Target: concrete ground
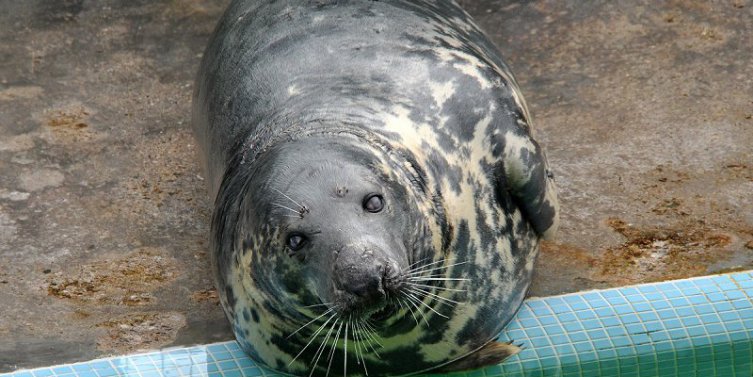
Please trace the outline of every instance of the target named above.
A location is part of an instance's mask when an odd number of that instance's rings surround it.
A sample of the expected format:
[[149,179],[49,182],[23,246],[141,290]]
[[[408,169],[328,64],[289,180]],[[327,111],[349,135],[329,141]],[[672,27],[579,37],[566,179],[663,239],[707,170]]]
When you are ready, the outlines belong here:
[[[83,360],[111,354],[232,338],[214,292],[206,249],[210,205],[195,157],[195,146],[188,127],[193,76],[206,41],[226,2],[205,0],[58,0],[0,1],[0,346],[0,371]],[[539,141],[544,145],[559,183],[563,222],[558,240],[544,247],[531,295],[544,295],[753,268],[753,3],[745,0],[711,1],[479,1],[463,0],[465,6],[500,47],[516,73],[531,108]]]

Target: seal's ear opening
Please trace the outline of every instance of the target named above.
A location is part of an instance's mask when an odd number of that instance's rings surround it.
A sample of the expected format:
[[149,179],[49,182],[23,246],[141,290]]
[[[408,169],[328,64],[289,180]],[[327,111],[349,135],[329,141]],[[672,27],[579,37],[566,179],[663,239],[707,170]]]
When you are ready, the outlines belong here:
[[559,221],[558,214],[559,209],[553,173],[549,169],[544,152],[536,142],[529,136],[509,131],[504,137],[504,149],[501,176],[498,177],[498,189],[507,189],[518,208],[537,234],[544,239],[552,239],[556,233]]

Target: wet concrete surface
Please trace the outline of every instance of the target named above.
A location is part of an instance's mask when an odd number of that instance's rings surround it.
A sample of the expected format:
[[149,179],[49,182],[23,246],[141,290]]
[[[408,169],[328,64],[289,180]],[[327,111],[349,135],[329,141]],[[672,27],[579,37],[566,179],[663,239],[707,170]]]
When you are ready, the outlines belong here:
[[[206,251],[210,208],[188,124],[193,77],[206,40],[227,1],[187,0],[160,1],[0,0],[0,169],[0,372],[141,350],[230,339],[231,334],[216,299]],[[544,246],[531,295],[544,295],[753,268],[753,22],[753,4],[749,1],[476,1],[461,1],[502,50],[516,74],[532,110],[539,141],[545,146],[560,187],[562,226],[557,240]]]

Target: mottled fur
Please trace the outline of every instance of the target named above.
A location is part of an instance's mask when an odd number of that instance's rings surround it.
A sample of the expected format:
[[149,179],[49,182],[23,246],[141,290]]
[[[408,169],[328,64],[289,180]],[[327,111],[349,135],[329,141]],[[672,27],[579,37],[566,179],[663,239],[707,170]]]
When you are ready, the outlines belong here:
[[[479,349],[499,350],[489,343],[518,310],[528,288],[541,237],[551,236],[557,229],[557,205],[554,184],[542,150],[530,135],[530,116],[516,82],[494,46],[462,9],[452,2],[420,0],[259,1],[234,0],[219,23],[203,57],[194,93],[193,126],[204,159],[210,194],[215,199],[211,248],[221,301],[242,347],[255,359],[277,370],[297,374],[365,374],[364,363],[370,375],[398,375],[424,371],[458,360]],[[355,324],[342,326],[351,344],[346,355],[345,333],[323,324],[329,314],[325,297],[334,297],[337,256],[350,238],[375,247],[401,275],[395,293],[414,276],[434,276],[447,280],[423,280],[432,295],[418,296],[417,313],[406,304],[410,297],[386,298],[401,309],[369,330]],[[315,231],[328,248],[293,259],[285,248],[284,237],[292,228]],[[381,190],[390,197],[382,217],[368,217],[351,212],[347,204],[369,190]],[[298,219],[272,203],[285,204],[283,193],[306,206],[307,212]],[[336,330],[340,338],[321,350],[307,344],[323,342],[328,330],[333,340]],[[331,369],[316,356],[327,358],[331,353],[340,365]],[[498,360],[493,352],[465,360]],[[365,338],[374,337],[370,349]]]

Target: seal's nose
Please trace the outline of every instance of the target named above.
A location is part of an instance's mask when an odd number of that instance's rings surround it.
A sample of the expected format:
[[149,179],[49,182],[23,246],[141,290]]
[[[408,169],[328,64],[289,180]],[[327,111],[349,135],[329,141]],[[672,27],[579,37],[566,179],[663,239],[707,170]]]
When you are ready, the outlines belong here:
[[376,304],[385,298],[384,282],[386,273],[386,262],[381,258],[379,258],[379,253],[369,249],[349,247],[339,252],[334,268],[334,280],[337,289],[351,295],[362,305]]

